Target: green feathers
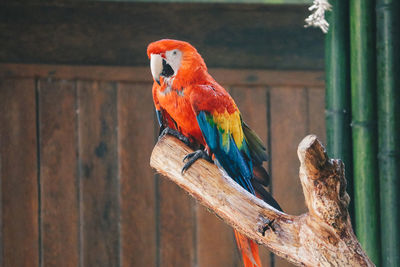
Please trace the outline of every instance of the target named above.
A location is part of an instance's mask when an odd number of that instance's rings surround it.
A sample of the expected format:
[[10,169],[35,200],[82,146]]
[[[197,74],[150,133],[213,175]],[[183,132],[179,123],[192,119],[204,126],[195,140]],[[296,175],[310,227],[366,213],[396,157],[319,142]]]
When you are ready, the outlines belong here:
[[262,164],[262,162],[267,160],[267,158],[266,149],[261,140],[255,132],[251,129],[249,127],[244,121],[242,125],[243,130],[250,152],[251,157],[254,163],[254,165],[258,166]]

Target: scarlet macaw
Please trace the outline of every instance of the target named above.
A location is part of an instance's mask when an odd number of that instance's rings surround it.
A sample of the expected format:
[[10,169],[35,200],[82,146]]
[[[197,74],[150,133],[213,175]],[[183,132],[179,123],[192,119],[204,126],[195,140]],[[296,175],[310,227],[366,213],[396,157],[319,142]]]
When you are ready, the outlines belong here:
[[[190,146],[199,148],[198,150],[187,155],[184,159],[185,163],[182,172],[188,169],[197,159],[202,158],[213,161],[227,174],[250,193],[263,196],[265,201],[277,209],[281,210],[278,204],[264,189],[256,180],[267,186],[268,175],[261,165],[267,158],[265,148],[260,139],[243,121],[240,113],[234,101],[227,91],[214,80],[207,71],[204,60],[193,46],[186,42],[168,39],[164,39],[149,44],[147,51],[150,61],[151,71],[154,81],[152,92],[160,128],[161,135],[168,134],[173,135]],[[254,241],[235,231],[236,240],[243,257],[245,267],[261,266],[257,245]]]

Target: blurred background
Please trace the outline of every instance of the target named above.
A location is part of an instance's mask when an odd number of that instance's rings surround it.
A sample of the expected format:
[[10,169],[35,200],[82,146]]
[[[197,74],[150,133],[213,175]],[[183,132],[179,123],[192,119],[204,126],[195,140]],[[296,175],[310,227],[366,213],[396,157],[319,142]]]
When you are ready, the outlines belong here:
[[[267,146],[270,160],[266,167],[272,175],[271,191],[286,212],[297,215],[306,211],[298,174],[297,145],[305,135],[314,133],[325,143],[324,35],[319,29],[304,28],[304,20],[308,15],[309,0],[263,0],[250,3],[243,1],[200,2],[180,1],[137,2],[133,1],[102,1],[78,2],[53,1],[0,3],[0,148],[1,244],[0,265],[5,266],[218,266],[242,266],[241,259],[237,250],[232,229],[197,203],[173,183],[155,173],[149,166],[149,158],[158,134],[151,92],[152,82],[146,50],[150,42],[164,38],[186,40],[198,49],[215,79],[229,91],[238,105],[246,122],[256,131]],[[264,266],[281,267],[291,265],[261,247],[261,256]]]

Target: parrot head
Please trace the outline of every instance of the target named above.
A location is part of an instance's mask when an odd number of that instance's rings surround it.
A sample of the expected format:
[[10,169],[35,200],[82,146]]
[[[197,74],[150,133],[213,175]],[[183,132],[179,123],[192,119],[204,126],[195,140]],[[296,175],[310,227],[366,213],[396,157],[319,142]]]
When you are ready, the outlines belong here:
[[156,41],[149,44],[147,49],[147,53],[150,60],[150,65],[151,71],[154,81],[161,85],[166,82],[170,84],[180,84],[177,86],[184,86],[193,81],[195,77],[202,76],[199,74],[206,72],[207,69],[203,59],[194,47],[187,42],[169,39],[161,39],[163,40]]

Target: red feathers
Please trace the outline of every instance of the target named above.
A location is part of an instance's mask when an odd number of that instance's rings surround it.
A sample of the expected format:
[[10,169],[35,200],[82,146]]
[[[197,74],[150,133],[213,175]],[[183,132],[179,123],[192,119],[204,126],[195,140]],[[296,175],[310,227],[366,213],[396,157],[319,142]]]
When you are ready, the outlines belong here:
[[181,50],[182,52],[197,53],[197,51],[193,46],[186,42],[182,41],[175,40],[169,39],[163,39],[149,44],[147,50],[147,54],[150,59],[151,54],[161,54],[166,52],[167,51],[177,49]]
[[262,267],[259,255],[259,251],[258,246],[254,241],[246,237],[245,235],[241,234],[235,230],[234,232],[236,241],[239,249],[241,251],[243,259],[244,265],[246,267]]
[[175,75],[175,78],[173,82],[173,87],[179,90],[188,86],[192,84],[202,84],[209,81],[215,83],[215,81],[207,72],[207,68],[201,56],[193,46],[186,42],[174,40],[167,39],[163,39],[152,43],[148,46],[147,53],[150,59],[151,54],[159,54],[164,57],[166,51],[170,51],[176,49],[180,50],[183,54],[181,65],[178,71]]

